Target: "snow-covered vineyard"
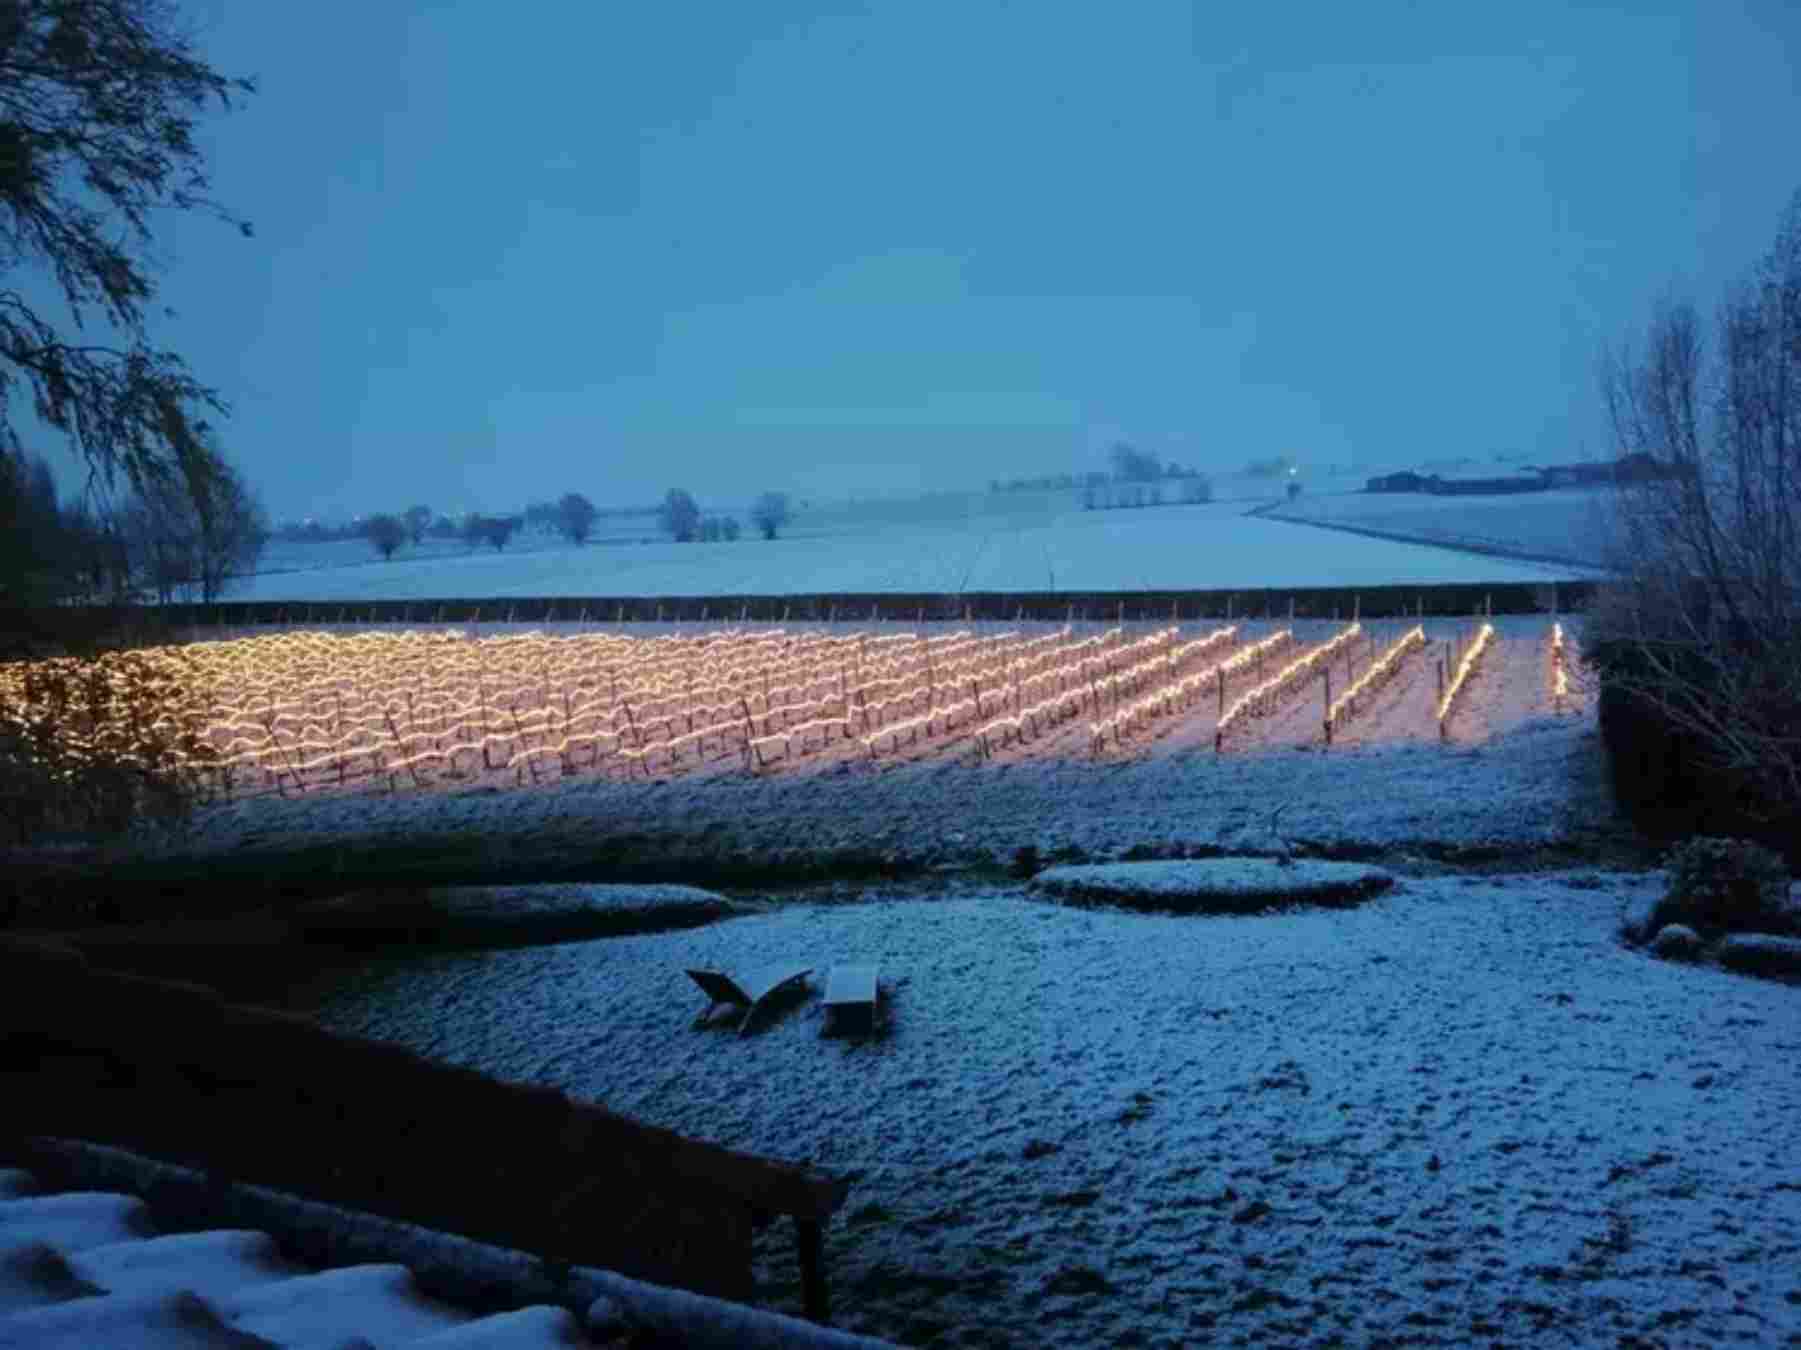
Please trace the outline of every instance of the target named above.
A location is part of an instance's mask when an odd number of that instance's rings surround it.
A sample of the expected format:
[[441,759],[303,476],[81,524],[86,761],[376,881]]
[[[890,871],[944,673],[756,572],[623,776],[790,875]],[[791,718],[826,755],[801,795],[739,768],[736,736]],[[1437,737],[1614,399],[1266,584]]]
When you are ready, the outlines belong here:
[[141,651],[167,695],[169,719],[194,731],[208,754],[193,765],[226,798],[557,784],[569,779],[652,780],[858,772],[946,759],[999,765],[1070,759],[1103,762],[1314,745],[1344,747],[1421,740],[1476,744],[1540,715],[1583,715],[1587,699],[1570,684],[1561,623],[1551,618],[1258,622],[1207,625],[949,626],[947,630],[755,629],[630,636],[598,631],[293,631]]

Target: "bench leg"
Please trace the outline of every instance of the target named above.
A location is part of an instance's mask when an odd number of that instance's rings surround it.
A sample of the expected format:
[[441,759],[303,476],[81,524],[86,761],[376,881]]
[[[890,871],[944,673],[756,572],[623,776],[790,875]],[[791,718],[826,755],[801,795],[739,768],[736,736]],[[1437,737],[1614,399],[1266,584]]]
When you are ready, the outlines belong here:
[[803,1298],[803,1311],[807,1319],[823,1325],[829,1323],[828,1295],[823,1265],[822,1227],[819,1221],[802,1219],[797,1216],[795,1220]]

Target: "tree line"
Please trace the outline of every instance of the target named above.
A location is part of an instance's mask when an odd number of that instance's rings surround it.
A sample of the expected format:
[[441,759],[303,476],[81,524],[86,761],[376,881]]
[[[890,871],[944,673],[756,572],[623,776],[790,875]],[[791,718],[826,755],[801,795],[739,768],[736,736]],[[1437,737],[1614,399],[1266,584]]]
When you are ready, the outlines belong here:
[[[677,543],[737,540],[742,530],[735,516],[705,516],[693,496],[684,489],[671,489],[666,495],[657,512],[661,528]],[[749,509],[751,524],[768,540],[774,540],[793,517],[791,503],[787,494],[773,491],[760,495]]]
[[[439,516],[429,506],[415,505],[402,512],[380,513],[352,525],[333,529],[314,522],[284,527],[280,537],[302,543],[363,536],[384,560],[390,560],[406,545],[420,546],[427,537],[463,541],[472,549],[486,545],[500,552],[522,529],[561,537],[578,546],[586,543],[603,514],[644,514],[635,508],[604,513],[583,493],[570,492],[554,502],[535,502],[516,515],[469,514],[457,520]],[[654,511],[660,529],[677,542],[728,542],[740,539],[743,527],[737,516],[705,513],[690,492],[672,488]],[[750,522],[765,538],[773,540],[793,517],[788,494],[770,491],[761,495],[749,509]]]
[[1080,500],[1085,510],[1143,507],[1164,505],[1166,488],[1182,503],[1193,504],[1210,502],[1213,495],[1212,481],[1204,472],[1172,463],[1165,464],[1157,454],[1137,448],[1126,442],[1118,442],[1109,451],[1111,474],[1094,470],[1082,478]]
[[162,477],[152,478],[119,499],[100,505],[86,498],[62,502],[46,459],[9,447],[0,450],[0,604],[37,605],[66,602],[123,603],[142,599],[211,601],[222,595],[232,579],[254,569],[270,536],[266,513],[239,472],[215,452],[197,463],[202,476],[193,483]]

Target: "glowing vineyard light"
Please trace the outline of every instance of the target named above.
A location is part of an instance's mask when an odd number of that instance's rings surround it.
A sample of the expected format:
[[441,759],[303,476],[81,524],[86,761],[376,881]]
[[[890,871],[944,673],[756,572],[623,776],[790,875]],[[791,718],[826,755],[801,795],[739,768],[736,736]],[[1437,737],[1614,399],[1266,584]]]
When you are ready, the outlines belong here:
[[1202,670],[1176,680],[1167,690],[1159,690],[1125,709],[1113,718],[1091,724],[1091,752],[1097,752],[1103,746],[1105,735],[1111,732],[1118,744],[1120,729],[1131,731],[1149,715],[1154,705],[1161,712],[1183,707],[1209,687],[1221,688],[1225,677],[1249,666],[1270,652],[1292,641],[1292,631],[1284,629]]
[[1268,711],[1272,702],[1312,674],[1358,636],[1361,631],[1360,623],[1353,623],[1328,641],[1297,658],[1279,671],[1242,694],[1231,704],[1220,718],[1216,728],[1216,749],[1222,745],[1224,734],[1237,722],[1247,715],[1262,715]]
[[1555,622],[1552,629],[1551,646],[1551,683],[1554,706],[1560,712],[1569,687],[1563,628],[1560,622]]
[[[1113,715],[1090,723],[1090,751],[1098,753],[1110,733],[1119,744],[1122,733],[1130,734],[1151,717],[1185,705],[1191,691],[1255,660],[1264,652],[1286,641],[1290,635],[1284,630],[1203,670],[1164,685],[1122,707],[1117,706]],[[1140,668],[1154,675],[1160,670],[1173,677],[1183,659],[1200,654],[1237,636],[1237,626],[1230,626],[1172,650],[1167,657],[1154,659]]]
[[1452,677],[1449,681],[1438,705],[1437,714],[1441,737],[1447,733],[1447,719],[1457,697],[1480,658],[1492,639],[1495,631],[1492,624],[1484,623],[1479,631],[1476,639],[1463,654]]
[[1415,649],[1427,646],[1423,628],[1417,625],[1391,645],[1337,698],[1329,706],[1325,720],[1328,732],[1342,720],[1356,712],[1359,697],[1378,688],[1399,669],[1408,654]]
[[[1186,696],[1181,670],[1233,636],[1228,629],[1182,644],[1174,626],[1126,642],[1120,627],[1077,641],[1067,625],[1039,636],[950,634],[830,635],[724,629],[688,636],[515,633],[477,637],[471,630],[332,633],[292,631],[133,653],[133,675],[108,660],[67,666],[83,678],[153,692],[155,715],[137,724],[177,737],[190,736],[197,751],[177,762],[228,795],[428,784],[441,778],[510,770],[521,784],[547,774],[676,772],[736,753],[748,762],[803,753],[852,737],[871,755],[995,719],[990,739],[1027,738],[1105,698],[1120,712],[1134,694],[1130,725]],[[35,674],[52,666],[0,664],[0,725],[49,717]],[[70,756],[147,753],[153,743],[121,725],[61,726],[60,742]]]

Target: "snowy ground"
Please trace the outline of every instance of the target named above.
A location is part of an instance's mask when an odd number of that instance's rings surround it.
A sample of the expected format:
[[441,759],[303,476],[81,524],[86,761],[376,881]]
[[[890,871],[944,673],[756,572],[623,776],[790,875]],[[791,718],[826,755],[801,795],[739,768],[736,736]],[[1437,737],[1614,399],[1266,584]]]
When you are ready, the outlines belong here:
[[1105,859],[1136,847],[1203,846],[1258,850],[1274,847],[1268,823],[1279,806],[1281,835],[1306,845],[1492,853],[1583,845],[1609,821],[1593,732],[1572,719],[1538,718],[1492,744],[1440,747],[1434,739],[1373,749],[1293,750],[1214,755],[1209,746],[1178,754],[1097,764],[1078,759],[1028,764],[926,761],[864,771],[652,781],[573,780],[565,787],[242,802],[203,811],[189,833],[142,847],[146,856],[263,858],[274,868],[294,850],[323,845],[377,852],[389,845],[421,851],[478,837],[511,881],[533,860],[548,867],[603,852],[609,840],[651,840],[671,860],[768,863],[854,849],[924,866],[1005,860],[1024,845],[1048,854],[1071,847]]
[[1614,497],[1612,490],[1559,489],[1550,491],[1500,495],[1448,496],[1420,493],[1366,493],[1306,494],[1275,509],[1272,518],[1325,522],[1446,544],[1498,549],[1599,565],[1609,528],[1609,513]]
[[977,516],[905,519],[813,532],[801,528],[775,541],[748,538],[732,543],[643,542],[571,547],[538,540],[532,549],[431,554],[344,565],[359,546],[354,540],[322,547],[320,566],[296,571],[302,557],[290,549],[279,572],[262,572],[234,587],[230,599],[311,602],[487,596],[655,596],[829,593],[1266,588],[1448,582],[1548,581],[1579,574],[1582,569],[1514,562],[1427,546],[1298,528],[1292,523],[1246,516],[1246,501],[1108,511],[1005,509],[1005,495],[993,509]]
[[[1792,987],[1654,961],[1620,947],[1613,930],[1623,901],[1659,883],[1655,876],[1575,874],[1412,880],[1361,908],[1242,918],[1194,918],[1073,909],[1027,898],[1022,888],[874,890],[681,933],[366,966],[294,992],[294,1002],[332,1027],[396,1040],[445,1059],[590,1096],[636,1116],[730,1145],[813,1162],[856,1179],[826,1249],[840,1324],[922,1345],[1511,1343],[1632,1344],[1801,1343],[1801,1178],[1791,1127],[1801,1103],[1801,1003]],[[818,997],[777,1011],[751,1036],[690,1025],[701,999],[680,973],[689,964],[742,968],[788,959],[881,963],[888,1031],[869,1043],[822,1039]],[[771,1231],[759,1247],[763,1300],[791,1310],[799,1294],[786,1233]]]

